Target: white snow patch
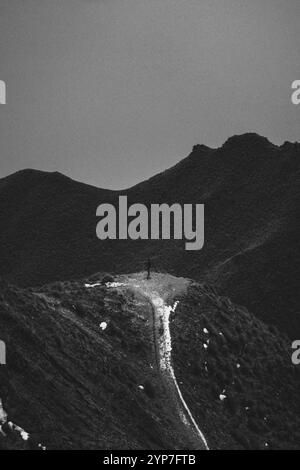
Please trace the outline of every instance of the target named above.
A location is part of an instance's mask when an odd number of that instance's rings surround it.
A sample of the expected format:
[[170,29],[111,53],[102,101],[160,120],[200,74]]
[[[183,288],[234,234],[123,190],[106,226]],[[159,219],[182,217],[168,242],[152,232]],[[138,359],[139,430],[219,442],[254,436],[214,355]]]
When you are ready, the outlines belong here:
[[91,284],[86,283],[85,286],[87,288],[93,288],[99,286],[101,286],[101,283],[97,283]]
[[239,369],[241,367],[239,363],[235,366]]
[[203,331],[205,334],[209,334],[209,330],[208,332],[207,328],[204,328]]
[[4,409],[3,407],[2,400],[0,397],[0,423],[2,423],[2,424],[6,422],[7,418],[7,414]]
[[140,385],[138,387],[139,389],[144,390],[144,386]]
[[[164,332],[160,346],[160,366],[162,370],[166,370],[171,377],[174,383],[178,393],[179,397],[184,408],[191,421],[192,422],[206,449],[209,450],[207,442],[203,434],[200,430],[195,421],[184,399],[178,384],[172,364],[171,358],[172,346],[170,329],[169,324],[170,317],[171,313],[174,313],[179,303],[180,302],[176,301],[173,306],[167,306],[162,298],[158,294],[151,296],[152,302],[162,320],[163,328]],[[180,412],[181,419],[186,426],[190,425],[184,412]]]
[[181,419],[185,425],[185,426],[189,426],[189,421],[188,423],[187,417],[186,417],[184,412],[180,410],[180,413],[179,411]]
[[99,325],[103,332],[107,327],[107,322],[101,322],[100,325]]
[[20,434],[21,438],[25,441],[27,441],[29,439],[30,435],[22,428],[18,426],[11,422],[8,422],[8,425],[10,429],[14,432],[16,432]]
[[124,286],[124,284],[119,282],[108,282],[104,285],[106,285],[106,287],[110,288],[114,288]]
[[20,434],[23,440],[26,441],[29,439],[29,435],[26,431],[22,430],[21,432],[20,430]]
[[208,344],[204,343],[203,345],[204,349],[207,349],[208,348]]
[[[30,438],[30,434],[24,430],[24,429],[10,421],[7,422],[7,414],[3,408],[2,400],[0,397],[0,434],[2,434],[5,438],[7,434],[3,431],[2,426],[3,424],[7,423],[8,426],[10,430],[14,433],[18,433],[20,436],[24,441],[28,441]],[[42,450],[46,450],[46,447],[41,444],[39,444],[39,446]]]
[[162,320],[163,331],[165,332],[164,337],[163,335],[164,341],[161,345],[161,352],[160,357],[161,355],[160,365],[163,370],[172,369],[171,362],[171,353],[172,349],[171,340],[171,336],[169,328],[169,320],[171,313],[174,313],[179,303],[177,300],[172,307],[165,304],[162,298],[158,297],[153,297],[152,301],[160,316]]
[[221,401],[223,401],[227,398],[226,395],[222,394],[220,394],[219,397]]

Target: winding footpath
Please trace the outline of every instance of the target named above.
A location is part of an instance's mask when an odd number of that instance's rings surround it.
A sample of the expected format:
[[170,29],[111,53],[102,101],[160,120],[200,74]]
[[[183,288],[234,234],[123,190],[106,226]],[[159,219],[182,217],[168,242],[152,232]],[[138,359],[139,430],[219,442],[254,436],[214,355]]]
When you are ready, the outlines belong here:
[[129,288],[142,294],[151,302],[153,309],[153,331],[156,355],[156,359],[162,379],[181,422],[185,429],[190,440],[195,448],[201,450],[209,450],[208,444],[204,435],[197,424],[183,396],[177,381],[172,364],[172,342],[170,328],[170,315],[174,313],[179,302],[177,300],[173,305],[168,305],[165,299],[168,297],[175,297],[186,290],[188,282],[185,278],[176,278],[169,275],[153,274],[152,280],[145,280],[145,276],[140,273],[132,276],[119,276],[118,282],[109,284],[108,287],[117,288]]

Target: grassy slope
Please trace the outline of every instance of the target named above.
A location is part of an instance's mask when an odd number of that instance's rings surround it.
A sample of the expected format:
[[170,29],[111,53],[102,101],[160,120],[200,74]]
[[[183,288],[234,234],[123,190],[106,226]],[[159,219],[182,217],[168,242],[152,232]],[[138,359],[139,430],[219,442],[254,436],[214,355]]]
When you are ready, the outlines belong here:
[[[144,297],[101,287],[86,289],[83,281],[51,284],[38,289],[24,290],[0,283],[0,307],[1,339],[7,342],[8,352],[7,378],[1,381],[0,392],[10,419],[21,426],[49,448],[162,449],[182,449],[187,447],[182,437],[172,427],[172,420],[166,411],[166,397],[154,364],[153,345],[151,341],[150,306]],[[234,306],[229,308],[227,301],[210,292],[207,296],[200,284],[194,283],[186,296],[182,298],[172,319],[173,353],[177,378],[189,407],[208,440],[210,448],[263,448],[267,442],[270,448],[299,448],[300,436],[300,401],[298,392],[300,384],[299,368],[292,366],[290,358],[290,343],[285,335],[265,325],[244,309]],[[218,397],[225,387],[227,398],[222,403]],[[211,340],[206,352],[203,347],[203,342],[208,336]],[[103,320],[109,324],[104,332],[98,326]],[[203,328],[209,329],[209,335],[203,333]]]
[[[291,364],[291,341],[274,327],[269,327],[258,320],[244,308],[235,305],[209,290],[209,296],[199,284],[193,284],[187,295],[179,305],[172,322],[173,348],[173,356],[177,378],[181,382],[185,398],[198,422],[203,423],[203,429],[209,437],[208,442],[213,448],[282,449],[299,449],[300,435],[300,401],[299,397],[300,377],[300,369]],[[221,402],[220,397],[224,390],[225,400]],[[208,349],[203,347],[208,338]],[[204,332],[205,327],[209,333]]]
[[[185,444],[171,428],[169,418],[164,411],[163,402],[164,398],[159,378],[155,370],[150,367],[153,357],[146,320],[150,314],[150,307],[145,300],[119,295],[116,291],[100,287],[93,289],[85,289],[82,283],[68,283],[51,285],[35,293],[7,286],[1,283],[0,308],[1,338],[6,342],[8,353],[7,378],[1,381],[0,393],[4,399],[4,405],[10,419],[22,427],[50,449],[88,448],[93,449],[184,448]],[[101,320],[108,323],[107,329],[103,331],[98,327]],[[139,385],[144,385],[144,390],[139,389]]]

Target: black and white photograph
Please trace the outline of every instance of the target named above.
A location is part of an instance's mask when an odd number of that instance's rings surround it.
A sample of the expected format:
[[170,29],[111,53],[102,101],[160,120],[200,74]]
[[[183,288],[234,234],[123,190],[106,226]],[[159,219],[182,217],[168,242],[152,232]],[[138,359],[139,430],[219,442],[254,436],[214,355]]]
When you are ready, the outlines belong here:
[[200,464],[204,451],[255,451],[300,450],[300,311],[299,307],[300,105],[300,0],[0,0],[0,451],[91,451],[95,451],[97,465],[122,465],[131,468],[143,464]]

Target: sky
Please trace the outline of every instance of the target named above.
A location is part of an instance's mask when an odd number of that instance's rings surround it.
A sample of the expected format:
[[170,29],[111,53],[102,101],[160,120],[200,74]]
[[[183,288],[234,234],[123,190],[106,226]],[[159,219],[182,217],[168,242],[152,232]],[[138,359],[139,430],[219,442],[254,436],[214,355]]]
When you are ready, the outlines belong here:
[[299,0],[32,0],[0,0],[0,79],[7,83],[7,103],[0,106],[0,177],[27,168],[61,172],[73,178],[99,187],[122,189],[133,185],[175,164],[190,153],[194,144],[203,144],[214,147],[222,145],[231,135],[257,131],[279,145],[287,140],[300,141],[300,108],[291,103],[291,83],[300,78],[300,4]]

